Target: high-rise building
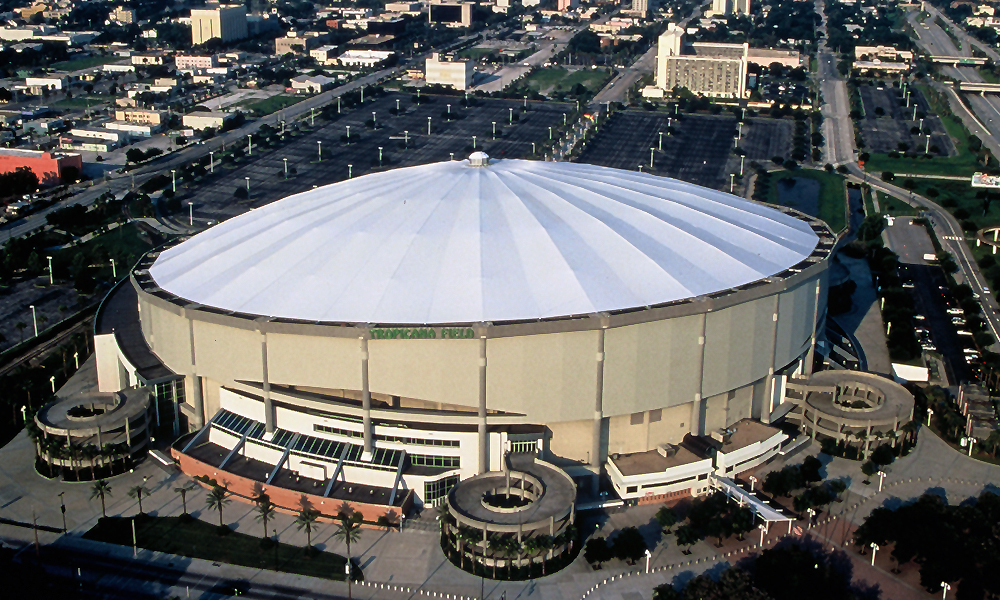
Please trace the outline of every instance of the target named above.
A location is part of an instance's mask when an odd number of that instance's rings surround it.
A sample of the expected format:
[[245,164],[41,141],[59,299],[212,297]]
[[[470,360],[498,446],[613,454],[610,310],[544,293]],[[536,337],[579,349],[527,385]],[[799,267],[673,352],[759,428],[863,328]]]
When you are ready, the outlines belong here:
[[219,5],[215,8],[191,9],[191,21],[192,41],[193,45],[201,45],[212,39],[218,38],[225,42],[229,42],[246,38],[248,34],[246,9],[241,5]]
[[131,24],[136,22],[136,10],[119,6],[115,8],[115,10],[110,13],[109,20],[122,24]]
[[466,90],[471,87],[474,73],[474,61],[462,60],[453,60],[449,57],[443,57],[437,53],[433,53],[431,57],[425,60],[425,79],[428,84],[438,84],[452,87],[459,90]]
[[721,16],[739,14],[745,15],[750,13],[750,0],[713,0],[712,7],[712,11],[713,15]]
[[644,18],[648,17],[650,12],[652,9],[652,0],[632,0],[632,13],[635,13]]
[[727,98],[743,98],[745,93],[747,66],[748,44],[700,43],[685,44],[683,37],[685,31],[672,22],[658,40],[656,87],[666,92],[682,86],[697,95]]
[[557,6],[558,10],[563,11],[569,10],[577,8],[579,4],[578,0],[557,0]]

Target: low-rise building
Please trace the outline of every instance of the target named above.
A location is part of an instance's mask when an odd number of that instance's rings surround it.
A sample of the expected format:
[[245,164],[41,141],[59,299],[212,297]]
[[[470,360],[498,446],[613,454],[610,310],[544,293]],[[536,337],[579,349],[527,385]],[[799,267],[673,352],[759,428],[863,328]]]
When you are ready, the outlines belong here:
[[174,60],[175,68],[179,70],[208,69],[207,68],[219,67],[219,57],[216,53],[212,55],[183,55],[175,56]]
[[471,87],[474,73],[474,62],[470,60],[455,60],[450,56],[443,56],[434,52],[425,62],[425,78],[428,84],[438,84],[448,86],[460,90],[466,90]]
[[275,55],[282,56],[289,53],[304,55],[308,54],[311,50],[320,46],[328,40],[327,36],[318,32],[298,32],[292,31],[284,36],[275,39]]
[[324,45],[309,51],[309,55],[319,63],[324,65],[336,62],[336,58],[335,54],[338,46]]
[[391,51],[369,50],[348,50],[336,58],[340,65],[347,66],[374,67],[396,54]]
[[25,78],[25,86],[34,94],[39,94],[44,90],[54,91],[66,89],[69,85],[69,78],[63,75],[47,75],[49,76],[31,77]]
[[115,10],[110,13],[109,20],[120,24],[131,24],[136,23],[136,11],[133,9],[120,6],[115,8]]
[[163,65],[168,63],[169,57],[162,54],[133,54],[130,59],[132,65]]
[[801,54],[797,51],[791,50],[769,49],[760,49],[750,48],[747,55],[747,59],[748,63],[757,65],[763,67],[768,67],[773,64],[778,63],[784,67],[793,68],[799,67],[802,63]]
[[911,51],[899,50],[891,46],[855,46],[855,60],[872,61],[876,60],[894,62],[903,62],[910,63],[913,59],[913,54]]
[[115,109],[115,120],[131,123],[159,126],[165,123],[166,119],[166,112],[157,110],[132,108]]
[[126,132],[139,137],[150,137],[162,129],[162,125],[157,125],[116,120],[107,122],[102,126],[110,130]]
[[198,131],[211,127],[217,130],[221,129],[226,122],[235,116],[235,113],[213,112],[203,112],[197,111],[186,114],[182,118],[182,126]]
[[[8,173],[22,167],[27,167],[38,177],[40,185],[51,186],[61,184],[65,176],[77,176],[82,170],[82,156],[75,153],[24,150],[18,149],[0,149],[0,173]],[[71,168],[76,171],[66,171]]]
[[428,23],[438,23],[456,27],[471,27],[473,16],[473,3],[460,0],[431,0],[428,6]]
[[336,80],[327,76],[319,75],[303,75],[291,79],[291,90],[300,93],[318,93],[326,90],[332,88]]

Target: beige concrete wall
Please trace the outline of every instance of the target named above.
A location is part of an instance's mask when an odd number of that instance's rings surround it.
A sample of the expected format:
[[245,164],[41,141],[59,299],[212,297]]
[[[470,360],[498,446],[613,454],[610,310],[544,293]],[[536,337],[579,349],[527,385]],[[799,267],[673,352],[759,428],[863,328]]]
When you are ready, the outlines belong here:
[[592,418],[596,386],[596,370],[597,330],[552,334],[490,339],[487,344],[487,399],[489,408],[531,415],[531,422],[573,421]]
[[[150,342],[150,332],[153,336],[151,348],[158,358],[176,372],[181,373],[187,372],[190,364],[190,341],[188,320],[177,314],[153,306],[141,300],[140,295],[140,304],[144,326],[144,333],[147,337],[147,342]],[[151,321],[151,332],[146,330],[146,321]]]
[[114,334],[94,335],[94,345],[96,357],[98,380],[98,388],[100,392],[112,392],[119,391],[125,387],[128,382],[122,381],[120,374],[119,350]]
[[766,375],[771,361],[770,350],[773,334],[774,297],[770,296],[708,314],[706,329],[706,343],[703,397],[713,396],[747,384]]
[[652,414],[648,413],[646,419],[648,423],[647,449],[653,449],[662,444],[676,444],[681,442],[685,434],[690,431],[690,406],[685,404],[661,410],[660,421],[652,421]]
[[369,340],[369,384],[372,392],[389,394],[438,401],[466,406],[479,406],[479,368],[480,344],[479,340],[422,339],[418,340]]
[[727,416],[727,409],[731,392],[727,392],[706,398],[703,404],[703,420],[702,433],[707,434],[713,430],[725,428],[728,424],[726,420]]
[[196,359],[198,373],[225,383],[237,380],[262,381],[262,357],[261,346],[262,336],[255,331],[238,329],[201,321],[194,321],[194,335],[196,347]]
[[816,280],[805,283],[780,295],[779,304],[779,317],[777,342],[775,346],[775,361],[778,369],[786,366],[798,357],[807,349],[812,331],[816,301]]
[[337,338],[269,333],[267,336],[269,381],[273,384],[311,386],[326,388],[361,390],[361,341],[356,338]]
[[688,403],[694,400],[698,381],[697,368],[701,315],[695,315],[668,320],[610,329],[605,334],[604,415],[619,415]]
[[590,463],[590,454],[592,446],[592,420],[580,420],[551,423],[547,426],[551,432],[551,437],[548,441],[546,451],[552,455],[551,461],[558,463],[566,461],[573,461],[586,464]]

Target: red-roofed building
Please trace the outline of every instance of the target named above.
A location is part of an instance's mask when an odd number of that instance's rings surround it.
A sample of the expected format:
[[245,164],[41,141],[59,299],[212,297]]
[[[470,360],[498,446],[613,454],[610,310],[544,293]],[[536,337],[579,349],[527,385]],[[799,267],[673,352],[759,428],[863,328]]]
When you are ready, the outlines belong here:
[[14,149],[1,149],[0,154],[0,174],[12,172],[21,167],[28,167],[34,172],[42,186],[51,186],[61,184],[67,168],[75,166],[77,175],[82,172],[82,158],[80,154],[64,152],[55,152]]

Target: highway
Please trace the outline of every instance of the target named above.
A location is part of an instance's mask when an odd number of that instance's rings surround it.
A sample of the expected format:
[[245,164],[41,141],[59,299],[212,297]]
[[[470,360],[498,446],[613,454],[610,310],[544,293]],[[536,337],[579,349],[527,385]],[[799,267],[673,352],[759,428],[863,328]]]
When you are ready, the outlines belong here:
[[849,115],[850,105],[845,82],[836,69],[836,56],[826,47],[825,40],[826,18],[823,9],[823,0],[817,0],[817,11],[822,17],[821,29],[824,33],[819,45],[817,56],[819,68],[817,75],[821,85],[824,103],[821,109],[824,116],[824,131],[827,147],[827,159],[830,163],[847,166],[850,178],[855,182],[866,183],[876,190],[896,197],[909,204],[923,209],[944,249],[952,253],[960,269],[956,276],[957,281],[968,283],[981,298],[984,316],[993,335],[1000,341],[1000,316],[996,302],[987,285],[964,240],[964,234],[957,220],[947,211],[929,199],[875,178],[863,170],[857,163],[853,129]]

